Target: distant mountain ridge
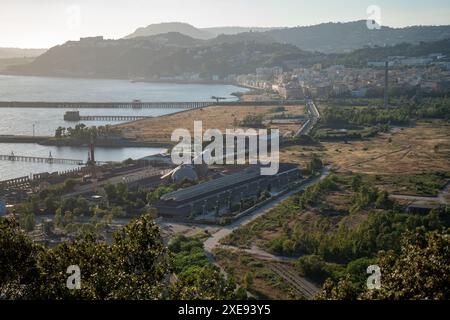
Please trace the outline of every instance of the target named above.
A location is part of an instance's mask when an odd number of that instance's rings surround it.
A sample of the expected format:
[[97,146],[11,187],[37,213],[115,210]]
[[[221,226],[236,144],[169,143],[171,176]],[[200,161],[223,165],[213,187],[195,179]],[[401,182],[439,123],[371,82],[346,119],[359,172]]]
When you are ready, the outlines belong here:
[[174,22],[168,23],[152,24],[148,26],[143,28],[139,28],[134,32],[124,37],[124,39],[129,39],[139,37],[143,37],[152,36],[160,34],[164,34],[172,32],[175,32],[183,34],[193,38],[204,40],[210,39],[216,36],[212,33],[199,29],[191,25],[186,23]]
[[442,40],[450,37],[450,26],[415,26],[403,28],[397,28],[383,27],[379,29],[370,30],[367,26],[367,22],[364,20],[355,22],[339,23],[327,23],[306,27],[287,28],[264,32],[279,42],[292,44],[304,50],[313,51],[318,51],[326,53],[341,53],[348,52],[366,47],[383,46],[391,46],[403,43],[410,43],[415,44],[421,42],[426,42]]
[[[298,67],[308,67],[316,63],[325,65],[340,64],[351,66],[366,66],[369,59],[383,59],[391,55],[426,55],[432,53],[448,53],[449,40],[438,38],[445,37],[450,40],[450,26],[434,27],[413,27],[401,29],[384,28],[373,32],[366,40],[367,32],[360,22],[341,24],[326,24],[310,27],[280,29],[261,32],[249,32],[232,35],[220,35],[212,39],[199,39],[177,32],[171,32],[149,36],[128,37],[123,39],[113,40],[98,37],[84,38],[79,41],[70,41],[62,45],[53,47],[30,63],[6,67],[2,73],[21,75],[111,78],[159,80],[183,78],[191,81],[224,78],[230,75],[253,73],[257,67],[270,67],[279,66],[289,70]],[[358,48],[349,53],[324,53],[319,51],[328,51],[330,45],[336,45],[335,51],[345,51],[353,47]],[[352,24],[355,30],[343,32]],[[364,46],[368,41],[373,47]],[[421,40],[428,35],[427,42]],[[431,42],[435,37],[439,40]],[[339,35],[336,30],[343,33]]]
[[134,32],[124,37],[124,39],[128,39],[132,38],[150,36],[172,32],[177,32],[197,39],[206,40],[212,39],[220,35],[235,35],[240,33],[257,32],[263,32],[275,29],[276,28],[247,27],[221,27],[201,28],[197,28],[187,23],[171,22],[167,23],[152,24],[142,28],[139,28]]
[[232,36],[241,37],[245,34],[254,33],[262,39],[270,39],[277,42],[291,44],[296,46],[303,50],[327,53],[343,53],[367,47],[382,46],[391,46],[405,42],[415,44],[424,41],[436,41],[450,38],[450,26],[416,26],[400,28],[383,27],[379,30],[368,29],[366,20],[352,22],[338,23],[326,23],[304,27],[280,28],[223,27],[200,29],[186,23],[169,23],[149,25],[145,28],[140,28],[133,33],[125,37],[127,39],[142,36],[150,36],[162,33],[177,32],[202,40],[209,40],[222,35],[229,36],[222,38],[232,42]]
[[10,48],[1,48],[0,46],[0,59],[26,58],[35,57],[36,57],[44,53],[48,49],[32,49]]
[[237,36],[223,36],[210,40],[200,40],[175,32],[165,34],[116,40],[108,40],[101,37],[85,38],[79,41],[70,41],[62,45],[52,48],[31,63],[8,68],[3,73],[25,75],[77,77],[118,78],[143,78],[153,80],[168,77],[175,77],[182,74],[191,74],[203,79],[210,79],[217,75],[222,78],[232,74],[249,73],[261,66],[276,66],[287,57],[293,57],[307,61],[318,58],[316,54],[304,52],[296,47],[289,44],[277,43],[266,36],[259,37],[253,33],[241,34]]

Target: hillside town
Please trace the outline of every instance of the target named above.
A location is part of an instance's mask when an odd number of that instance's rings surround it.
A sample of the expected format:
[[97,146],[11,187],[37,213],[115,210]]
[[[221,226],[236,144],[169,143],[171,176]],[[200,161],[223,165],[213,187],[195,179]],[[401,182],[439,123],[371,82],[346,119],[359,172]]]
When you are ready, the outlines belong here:
[[[258,68],[254,74],[236,76],[236,80],[239,85],[252,88],[268,90],[277,92],[284,99],[302,99],[307,92],[314,97],[374,97],[383,95],[385,80],[385,61],[370,61],[365,68],[351,68],[340,65],[334,65],[327,67],[317,64],[310,68],[296,68],[291,71],[283,71],[282,67],[266,68]],[[445,55],[438,53],[423,57],[409,58],[402,56],[388,57],[389,79],[389,89],[398,93],[421,92],[427,94],[438,94],[450,91],[450,63]]]

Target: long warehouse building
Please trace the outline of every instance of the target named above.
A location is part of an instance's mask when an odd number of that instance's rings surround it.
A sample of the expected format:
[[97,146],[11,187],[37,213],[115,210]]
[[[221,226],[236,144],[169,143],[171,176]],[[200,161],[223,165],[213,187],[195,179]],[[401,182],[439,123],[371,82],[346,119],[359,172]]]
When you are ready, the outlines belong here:
[[221,212],[225,211],[234,203],[239,203],[242,199],[254,197],[264,191],[275,193],[288,189],[291,184],[298,182],[301,178],[301,173],[297,166],[289,164],[280,164],[280,168],[278,174],[271,176],[265,176],[261,175],[259,166],[253,166],[240,172],[229,175],[180,190],[163,195],[156,204],[156,208],[160,216],[177,220],[186,220],[198,216],[210,214],[212,212]]

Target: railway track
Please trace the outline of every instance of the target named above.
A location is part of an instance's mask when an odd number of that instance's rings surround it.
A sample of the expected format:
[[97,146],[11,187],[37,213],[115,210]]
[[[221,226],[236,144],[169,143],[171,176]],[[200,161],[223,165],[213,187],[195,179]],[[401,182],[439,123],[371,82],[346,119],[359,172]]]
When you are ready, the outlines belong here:
[[273,262],[266,264],[272,271],[282,278],[294,288],[298,292],[308,299],[312,299],[320,290],[317,286],[299,275],[296,269],[290,265],[279,263]]

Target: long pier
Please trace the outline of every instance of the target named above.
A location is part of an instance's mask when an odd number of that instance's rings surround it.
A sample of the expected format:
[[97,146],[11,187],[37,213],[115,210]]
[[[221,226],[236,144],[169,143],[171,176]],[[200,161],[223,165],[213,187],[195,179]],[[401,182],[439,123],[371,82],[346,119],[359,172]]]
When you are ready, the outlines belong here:
[[0,101],[0,108],[52,108],[75,109],[157,109],[193,109],[204,108],[210,106],[251,106],[294,105],[307,103],[304,99],[300,99],[296,100],[272,100],[250,101],[219,101],[221,102],[211,101],[183,102],[110,102],[55,102],[33,101],[29,102],[19,101]]
[[197,102],[34,102],[0,101],[0,108],[54,108],[77,109],[87,108],[94,109],[167,109],[195,109],[202,108],[213,105],[215,103],[203,101]]
[[124,121],[128,122],[145,119],[148,118],[153,118],[150,116],[139,116],[117,115],[93,115],[81,116],[79,111],[67,111],[64,115],[64,120],[67,121],[79,122],[80,121]]
[[65,159],[49,157],[42,157],[24,156],[16,155],[12,154],[10,155],[0,155],[0,160],[6,161],[23,162],[45,163],[52,164],[58,164],[79,165],[84,165],[84,164],[83,160]]
[[127,121],[127,122],[145,119],[149,118],[153,118],[150,116],[113,116],[101,115],[83,116],[79,115],[79,120],[76,121]]

